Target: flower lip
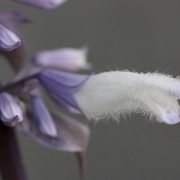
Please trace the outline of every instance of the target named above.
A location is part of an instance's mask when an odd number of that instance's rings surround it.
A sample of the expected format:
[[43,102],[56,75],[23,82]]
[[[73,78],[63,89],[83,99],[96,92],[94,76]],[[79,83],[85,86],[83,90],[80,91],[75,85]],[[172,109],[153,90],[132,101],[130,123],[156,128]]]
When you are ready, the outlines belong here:
[[[150,116],[155,118],[158,122],[163,122],[167,124],[175,124],[180,122],[180,108],[177,99],[179,99],[179,94],[176,93],[178,89],[174,87],[180,87],[180,82],[174,78],[169,77],[163,74],[156,74],[158,75],[138,73],[125,71],[111,71],[97,74],[91,77],[78,92],[75,92],[74,96],[76,101],[88,119],[92,119],[96,120],[113,118],[114,119],[119,119],[120,116],[132,113],[142,113]],[[159,80],[159,84],[156,80],[157,77]]]
[[162,108],[158,108],[160,112],[161,117],[160,115],[160,117],[161,121],[169,125],[174,125],[180,122],[180,117],[179,113],[172,111],[168,110],[164,111]]

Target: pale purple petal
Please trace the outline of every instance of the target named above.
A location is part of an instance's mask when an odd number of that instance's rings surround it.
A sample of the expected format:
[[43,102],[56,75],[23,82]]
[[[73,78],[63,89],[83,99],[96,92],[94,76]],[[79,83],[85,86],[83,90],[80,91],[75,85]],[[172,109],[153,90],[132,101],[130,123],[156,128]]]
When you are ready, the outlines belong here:
[[68,0],[14,0],[17,2],[22,3],[36,7],[44,9],[52,9],[57,7],[61,5],[67,1]]
[[6,93],[1,93],[0,96],[0,107],[1,119],[3,123],[9,126],[15,126],[17,123],[22,122],[23,118],[23,113],[19,105],[16,101],[10,94]]
[[6,51],[10,51],[20,46],[21,44],[21,42],[18,36],[10,30],[8,29],[4,26],[0,24],[0,50]]
[[86,81],[89,77],[88,75],[84,75],[69,73],[56,71],[54,70],[45,70],[39,74],[39,79],[40,81],[53,99],[58,102],[62,105],[63,104],[59,102],[63,102],[71,106],[75,109],[80,111],[79,107],[77,103],[74,98],[74,93],[77,92]]
[[38,53],[34,56],[32,60],[34,64],[44,68],[59,69],[59,70],[72,71],[77,71],[81,69],[88,69],[92,66],[87,62],[87,56],[88,48],[86,47],[82,47],[84,48],[63,48],[54,50],[44,51]]
[[57,135],[57,130],[53,120],[47,108],[40,97],[36,96],[31,96],[31,108],[35,123],[36,123],[38,129],[43,133],[49,136],[56,137]]
[[9,63],[13,68],[14,69],[18,70],[20,66],[21,67],[26,55],[27,46],[23,37],[19,30],[22,24],[30,22],[29,18],[25,15],[16,11],[1,11],[0,14],[0,24],[1,24],[16,34],[21,41],[21,43],[19,47],[14,49],[13,51],[6,51],[2,49],[1,48],[0,55],[3,55],[9,62]]
[[20,124],[17,125],[18,129],[31,138],[37,142],[50,148],[64,151],[75,152],[82,152],[86,150],[89,141],[89,137],[90,133],[89,128],[85,125],[79,122],[72,118],[61,113],[57,115],[53,115],[54,121],[55,124],[57,129],[58,135],[57,137],[53,137],[45,135],[39,128],[37,128],[36,124],[33,120],[31,114],[28,114],[28,117]]

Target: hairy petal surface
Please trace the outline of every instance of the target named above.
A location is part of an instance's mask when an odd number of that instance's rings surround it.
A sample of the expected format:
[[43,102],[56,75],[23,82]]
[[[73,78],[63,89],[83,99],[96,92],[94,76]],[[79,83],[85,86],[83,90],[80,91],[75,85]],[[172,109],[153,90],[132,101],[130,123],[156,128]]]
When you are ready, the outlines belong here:
[[72,71],[77,71],[81,69],[88,69],[91,67],[89,63],[87,61],[87,54],[88,50],[87,47],[82,47],[84,48],[64,48],[53,50],[38,52],[34,57],[32,60],[34,64],[40,66],[44,68],[59,69],[59,70]]
[[142,81],[143,81],[148,85],[149,85],[159,88],[170,95],[173,95],[176,99],[180,99],[180,79],[178,78],[173,78],[172,76],[158,73],[149,73],[143,74],[143,77],[140,73],[139,75],[137,73],[135,74],[139,76],[139,77],[136,78],[142,78],[141,82]]
[[175,95],[178,91],[175,87],[179,87],[180,83],[179,80],[162,74],[147,74],[124,71],[112,71],[98,74],[91,76],[85,83],[80,90],[75,93],[75,98],[79,106],[84,113],[89,119],[93,119],[97,120],[107,118],[111,118],[118,119],[120,115],[128,114],[132,112],[138,112],[147,114],[151,116],[155,116],[158,121],[163,122],[169,124],[175,124],[180,122],[180,117],[179,115],[180,111],[176,96]]

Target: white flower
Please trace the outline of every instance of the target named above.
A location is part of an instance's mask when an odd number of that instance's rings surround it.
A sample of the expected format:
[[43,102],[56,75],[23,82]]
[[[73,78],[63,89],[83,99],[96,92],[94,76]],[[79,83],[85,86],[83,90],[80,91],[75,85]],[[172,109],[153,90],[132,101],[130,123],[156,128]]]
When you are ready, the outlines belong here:
[[107,118],[112,118],[117,119],[121,115],[127,114],[133,112],[139,112],[147,114],[155,117],[159,122],[163,122],[169,124],[175,124],[180,122],[180,108],[177,101],[180,97],[180,80],[163,74],[153,73],[145,73],[147,74],[133,72],[123,71],[111,71],[93,75],[87,80],[83,86],[79,91],[75,93],[75,98],[78,104],[84,113],[89,119],[93,119],[97,120]]

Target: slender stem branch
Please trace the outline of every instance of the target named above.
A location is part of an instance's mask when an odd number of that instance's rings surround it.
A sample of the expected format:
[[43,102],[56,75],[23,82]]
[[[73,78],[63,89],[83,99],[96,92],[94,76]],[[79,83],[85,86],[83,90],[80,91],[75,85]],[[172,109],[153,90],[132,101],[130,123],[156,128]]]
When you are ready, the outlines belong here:
[[86,171],[86,156],[85,152],[76,152],[75,154],[78,161],[80,176],[81,180],[84,180],[85,179]]
[[0,165],[1,175],[3,179],[4,180],[25,180],[27,179],[22,162],[20,152],[16,138],[16,136],[13,128],[12,128],[5,126],[1,123],[0,124]]

